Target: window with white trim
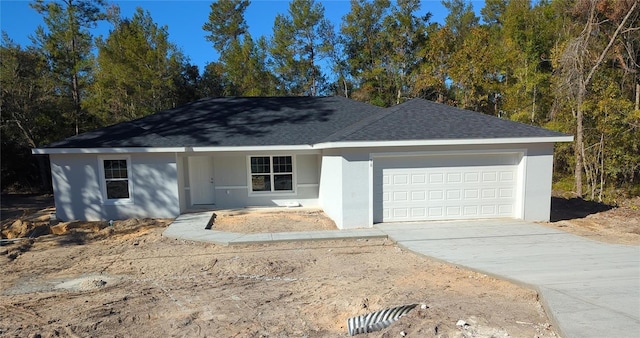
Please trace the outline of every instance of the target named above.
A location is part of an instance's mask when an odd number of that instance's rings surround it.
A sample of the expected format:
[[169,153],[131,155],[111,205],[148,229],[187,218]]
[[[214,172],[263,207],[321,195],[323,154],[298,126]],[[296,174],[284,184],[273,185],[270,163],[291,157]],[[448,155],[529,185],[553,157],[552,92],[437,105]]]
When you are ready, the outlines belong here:
[[293,156],[250,156],[250,163],[251,192],[292,192],[294,187],[293,166]]
[[131,198],[131,186],[130,182],[131,176],[129,164],[130,161],[128,157],[123,158],[101,158],[100,161],[103,183],[103,195],[106,201],[129,201]]

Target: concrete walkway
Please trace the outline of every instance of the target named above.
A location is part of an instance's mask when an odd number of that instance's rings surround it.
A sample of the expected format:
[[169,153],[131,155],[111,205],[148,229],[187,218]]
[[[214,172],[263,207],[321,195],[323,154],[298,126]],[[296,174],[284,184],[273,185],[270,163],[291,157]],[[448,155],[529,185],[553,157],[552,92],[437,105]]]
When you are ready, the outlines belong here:
[[417,253],[537,289],[548,314],[564,338],[596,337],[640,337],[640,246],[613,245],[597,242],[539,225],[517,220],[498,220],[380,224],[372,229],[252,234],[233,233],[204,229],[211,220],[213,211],[180,215],[164,232],[163,236],[179,239],[208,242],[224,245],[294,241],[389,237],[403,247]]
[[317,231],[297,232],[261,233],[248,233],[250,234],[228,232],[212,230],[206,230],[205,226],[211,222],[214,211],[201,212],[184,214],[175,219],[163,233],[163,236],[177,239],[207,242],[223,245],[261,244],[279,242],[322,240],[380,238],[387,238],[387,234],[376,228],[349,230]]
[[405,224],[388,224],[376,226],[402,247],[421,254],[487,274],[527,285],[538,290],[548,313],[564,337],[640,337],[640,246],[611,245],[594,241],[539,225],[515,220],[492,220],[488,221],[409,223]]

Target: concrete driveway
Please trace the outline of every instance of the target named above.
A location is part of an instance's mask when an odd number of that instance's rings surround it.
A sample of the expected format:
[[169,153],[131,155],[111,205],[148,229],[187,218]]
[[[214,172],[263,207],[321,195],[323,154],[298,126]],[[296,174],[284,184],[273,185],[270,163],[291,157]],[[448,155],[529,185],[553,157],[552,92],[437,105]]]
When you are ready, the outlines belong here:
[[427,256],[468,268],[486,274],[524,284],[538,290],[547,312],[555,323],[563,337],[640,337],[640,246],[616,245],[601,243],[539,225],[517,220],[484,220],[480,221],[469,221],[380,224],[376,226],[402,247]]

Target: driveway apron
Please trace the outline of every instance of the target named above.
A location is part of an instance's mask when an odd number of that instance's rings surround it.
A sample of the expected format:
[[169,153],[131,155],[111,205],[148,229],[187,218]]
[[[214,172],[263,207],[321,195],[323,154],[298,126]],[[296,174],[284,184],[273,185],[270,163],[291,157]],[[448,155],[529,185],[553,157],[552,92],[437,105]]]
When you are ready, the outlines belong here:
[[517,220],[483,220],[479,221],[458,221],[380,224],[375,225],[401,246],[414,252],[500,278],[524,284],[537,289],[548,313],[563,337],[640,337],[640,246],[617,245],[598,242],[540,225]]

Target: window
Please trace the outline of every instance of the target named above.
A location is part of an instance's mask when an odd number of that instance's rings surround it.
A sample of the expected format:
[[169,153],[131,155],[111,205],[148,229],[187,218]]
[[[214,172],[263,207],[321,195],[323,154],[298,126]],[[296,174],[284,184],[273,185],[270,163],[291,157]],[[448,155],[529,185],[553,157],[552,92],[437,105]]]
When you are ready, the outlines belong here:
[[293,161],[292,156],[252,156],[250,160],[251,192],[277,192],[282,191],[289,192],[293,192]]
[[129,160],[128,158],[103,158],[100,160],[104,183],[103,188],[103,195],[107,201],[117,201],[130,200],[131,194]]

